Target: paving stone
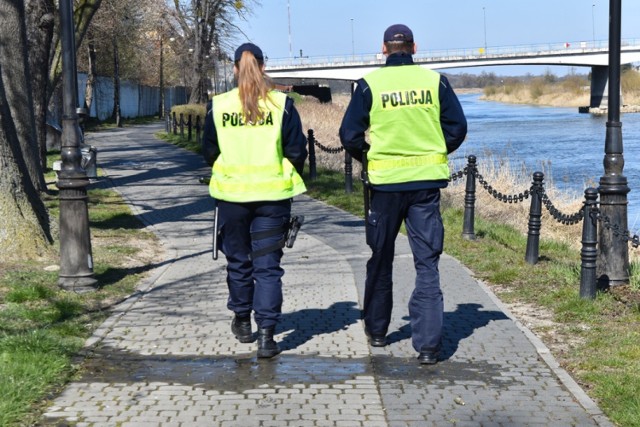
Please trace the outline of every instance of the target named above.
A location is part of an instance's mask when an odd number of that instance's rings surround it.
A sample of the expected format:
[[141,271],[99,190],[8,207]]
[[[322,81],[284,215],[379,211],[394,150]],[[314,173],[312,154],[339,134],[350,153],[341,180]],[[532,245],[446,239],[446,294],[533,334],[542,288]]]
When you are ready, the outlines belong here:
[[215,262],[211,257],[212,200],[198,178],[211,172],[199,156],[155,139],[154,134],[163,128],[160,124],[131,127],[87,135],[87,141],[99,150],[98,162],[106,176],[97,186],[116,189],[167,250],[164,258],[158,260],[134,296],[118,305],[87,342],[86,373],[72,383],[46,408],[41,425],[189,426],[407,426],[548,425],[613,426],[595,404],[555,363],[547,364],[548,353],[519,322],[515,322],[501,302],[458,261],[444,254],[440,266],[445,303],[445,336],[441,362],[434,366],[419,366],[411,342],[407,303],[416,277],[407,238],[398,236],[394,266],[394,305],[388,347],[370,348],[362,325],[360,309],[369,248],[365,245],[363,220],[302,195],[294,199],[293,212],[305,215],[305,222],[293,249],[285,249],[283,317],[275,332],[283,352],[271,360],[257,360],[255,343],[240,344],[230,332],[231,313],[226,308],[227,291],[223,255]]

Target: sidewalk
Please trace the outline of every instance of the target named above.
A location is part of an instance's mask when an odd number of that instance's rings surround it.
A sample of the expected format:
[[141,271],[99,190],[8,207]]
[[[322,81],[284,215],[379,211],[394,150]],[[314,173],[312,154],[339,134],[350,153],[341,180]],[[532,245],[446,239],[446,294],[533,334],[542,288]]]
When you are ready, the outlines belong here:
[[434,366],[418,365],[410,341],[407,302],[413,288],[414,272],[409,244],[404,236],[398,237],[394,273],[394,311],[387,348],[369,347],[359,313],[369,248],[365,245],[363,220],[302,195],[294,201],[293,211],[306,217],[294,248],[285,250],[283,319],[276,332],[283,353],[271,360],[256,360],[256,344],[239,344],[230,332],[231,314],[226,308],[225,256],[214,262],[211,257],[212,213],[207,188],[197,180],[210,172],[201,157],[153,138],[153,134],[163,129],[159,124],[91,134],[89,141],[98,148],[98,164],[135,212],[161,240],[166,249],[167,260],[157,260],[157,267],[142,285],[140,294],[120,304],[88,342],[88,372],[67,387],[46,411],[42,425],[113,426],[545,426],[612,426],[596,405],[558,365],[542,342],[512,317],[487,287],[472,278],[469,271],[452,257],[443,255],[440,266],[445,303],[445,335],[443,361]]

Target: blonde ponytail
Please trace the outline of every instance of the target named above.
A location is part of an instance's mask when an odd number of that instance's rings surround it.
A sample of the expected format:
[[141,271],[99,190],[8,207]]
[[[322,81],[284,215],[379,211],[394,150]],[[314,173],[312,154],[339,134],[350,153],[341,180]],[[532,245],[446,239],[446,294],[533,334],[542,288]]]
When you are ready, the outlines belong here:
[[240,99],[246,123],[256,123],[264,118],[264,111],[260,110],[259,101],[261,100],[270,101],[269,92],[273,86],[271,80],[263,73],[262,66],[263,64],[258,61],[252,53],[245,50],[237,64],[238,70],[238,86]]

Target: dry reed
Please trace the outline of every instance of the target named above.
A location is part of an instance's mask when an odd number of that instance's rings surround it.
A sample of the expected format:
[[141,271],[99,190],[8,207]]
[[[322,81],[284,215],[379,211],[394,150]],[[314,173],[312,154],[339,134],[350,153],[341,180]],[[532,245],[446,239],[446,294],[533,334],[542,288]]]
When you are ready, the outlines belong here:
[[[297,105],[305,131],[313,129],[316,140],[324,146],[334,148],[341,147],[338,131],[344,112],[349,101],[349,95],[345,94],[333,95],[333,103],[321,104],[313,97],[304,97]],[[516,195],[530,188],[533,175],[522,166],[517,167],[505,159],[486,155],[478,160],[478,171],[491,186],[503,194]],[[483,218],[512,226],[524,233],[527,232],[530,198],[518,203],[509,204],[496,200],[477,183],[476,200],[476,214]],[[570,226],[558,223],[543,206],[541,237],[567,243],[574,247],[580,247],[581,223]],[[557,190],[553,185],[551,174],[547,171],[542,171],[545,175],[545,191],[552,203],[562,212],[569,215],[577,212],[582,207],[582,194],[570,194]],[[443,192],[443,207],[464,208],[465,177],[452,182]],[[316,160],[318,166],[338,171],[344,170],[344,153],[328,153],[316,148]],[[465,165],[451,163],[451,172],[461,170]],[[354,177],[359,176],[360,164],[354,161]]]

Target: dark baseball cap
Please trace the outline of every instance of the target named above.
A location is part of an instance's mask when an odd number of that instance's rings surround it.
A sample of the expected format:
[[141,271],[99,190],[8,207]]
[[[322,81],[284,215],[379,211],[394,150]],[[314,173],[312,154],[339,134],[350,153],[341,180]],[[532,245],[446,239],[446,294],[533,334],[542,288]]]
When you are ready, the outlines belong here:
[[244,43],[237,48],[234,55],[234,61],[237,62],[241,59],[243,52],[248,51],[252,53],[256,59],[260,62],[264,61],[263,53],[261,49],[257,45],[250,43]]
[[405,25],[401,24],[394,24],[387,28],[384,34],[384,38],[383,42],[391,42],[395,41],[406,42],[414,42],[413,34],[410,28]]

